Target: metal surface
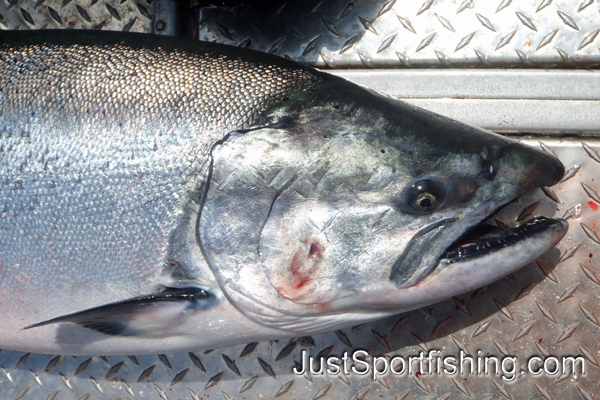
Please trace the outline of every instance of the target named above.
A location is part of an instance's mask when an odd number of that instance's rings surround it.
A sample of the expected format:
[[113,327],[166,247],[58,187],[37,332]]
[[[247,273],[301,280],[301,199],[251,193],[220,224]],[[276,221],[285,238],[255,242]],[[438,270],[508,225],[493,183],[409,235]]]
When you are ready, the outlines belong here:
[[162,35],[181,37],[185,37],[195,39],[199,39],[199,24],[200,8],[190,8],[172,0],[154,0],[153,4],[154,12],[154,16],[152,24],[152,33]]
[[562,135],[569,133],[595,134],[600,132],[600,70],[557,70],[453,69],[395,69],[380,70],[333,70],[335,74],[422,107],[464,122],[501,132],[524,132]]
[[103,1],[93,0],[80,1],[62,0],[41,0],[37,1],[17,0],[0,0],[0,29],[98,29],[139,32],[150,32],[153,13],[153,7],[145,0]]
[[206,9],[201,19],[201,39],[248,47],[289,57],[320,67],[338,68],[359,67],[416,67],[519,66],[523,67],[588,66],[600,62],[596,38],[600,30],[600,16],[597,3],[592,0],[490,0],[350,1],[304,1],[275,2],[270,8],[249,6],[230,9]]
[[[546,399],[575,398],[593,399],[600,379],[598,337],[600,306],[596,299],[600,284],[597,259],[600,255],[599,219],[600,185],[596,178],[600,175],[600,141],[573,139],[564,141],[545,139],[542,143],[526,139],[527,143],[557,154],[569,170],[563,182],[546,192],[538,190],[507,211],[502,219],[510,223],[524,217],[521,212],[525,208],[528,215],[555,213],[570,220],[570,232],[554,251],[549,252],[535,263],[492,285],[413,312],[353,328],[307,338],[236,346],[209,352],[170,355],[126,357],[78,357],[35,354],[6,351],[0,354],[0,395],[1,399],[42,398],[164,398],[251,398],[255,396],[305,399],[330,398],[419,398],[435,399],[442,398],[484,397],[514,399],[541,396]],[[517,356],[519,368],[523,368],[530,356],[581,356],[586,358],[586,375],[565,371],[556,375],[519,373],[513,383],[507,383],[501,375],[469,374],[450,377],[422,374],[387,375],[373,380],[372,375],[315,373],[296,376],[292,370],[297,362],[301,362],[303,349],[312,357],[340,356],[358,349],[367,350],[371,356],[417,356],[421,351],[440,350],[443,356],[457,356],[460,349],[475,357],[479,354],[499,357]],[[557,207],[552,198],[558,199]]]
[[[131,357],[71,357],[5,351],[0,354],[0,399],[201,399],[275,398],[436,399],[486,398],[501,399],[598,399],[600,391],[600,306],[597,299],[600,288],[599,265],[600,140],[579,136],[562,141],[546,137],[539,139],[556,152],[568,169],[565,181],[545,193],[540,191],[526,199],[509,219],[515,220],[522,209],[540,200],[535,212],[553,213],[552,197],[559,199],[555,215],[569,217],[570,232],[554,251],[509,277],[484,288],[411,313],[309,339],[261,343],[198,353]],[[258,10],[248,7],[203,10],[200,26],[202,38],[269,51],[323,67],[342,68],[384,67],[514,66],[532,68],[594,66],[600,59],[597,36],[600,28],[599,3],[592,0],[398,1],[330,1],[289,2],[276,8]],[[439,70],[433,71],[339,71],[346,77],[461,120],[505,132],[570,133],[594,133],[598,132],[597,72],[498,70]],[[413,355],[432,348],[443,351],[442,356],[457,355],[461,348],[472,355],[516,356],[522,367],[530,356],[585,356],[586,374],[538,375],[523,373],[511,384],[498,375],[431,376],[414,374],[399,376],[390,374],[373,382],[372,376],[312,374],[297,376],[291,371],[304,349],[313,356],[338,355],[358,349],[369,350],[371,355]],[[153,6],[141,1],[47,1],[0,0],[0,29],[81,28],[151,31]],[[526,142],[539,147],[536,138]]]

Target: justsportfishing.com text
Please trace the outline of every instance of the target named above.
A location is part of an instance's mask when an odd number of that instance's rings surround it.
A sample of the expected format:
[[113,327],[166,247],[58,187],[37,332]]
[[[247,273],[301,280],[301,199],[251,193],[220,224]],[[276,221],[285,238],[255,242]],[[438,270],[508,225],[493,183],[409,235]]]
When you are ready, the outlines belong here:
[[477,356],[473,357],[461,351],[458,356],[443,356],[439,350],[431,350],[427,353],[421,351],[419,356],[369,356],[368,352],[363,350],[356,350],[350,357],[346,351],[341,358],[333,356],[317,359],[308,355],[306,351],[302,351],[302,360],[300,366],[296,366],[293,370],[298,375],[306,373],[338,375],[342,371],[346,374],[371,375],[374,381],[380,376],[392,374],[400,376],[409,374],[432,375],[492,375],[499,376],[505,381],[510,382],[523,373],[528,373],[534,376],[559,376],[566,372],[585,375],[586,371],[585,358],[581,356],[548,357],[532,356],[525,360],[512,356],[497,357],[492,355],[483,355],[480,350]]

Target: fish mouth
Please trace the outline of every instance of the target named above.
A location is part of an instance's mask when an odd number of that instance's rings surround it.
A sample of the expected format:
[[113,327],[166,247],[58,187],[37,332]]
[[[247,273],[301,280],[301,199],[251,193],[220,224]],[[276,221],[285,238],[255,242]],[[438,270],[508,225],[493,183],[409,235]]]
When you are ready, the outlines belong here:
[[503,264],[506,275],[531,262],[557,244],[568,231],[568,222],[564,219],[539,215],[521,220],[521,216],[525,210],[518,206],[514,211],[521,209],[521,214],[516,219],[516,224],[504,222],[515,220],[502,214],[511,214],[509,208],[519,202],[524,196],[519,196],[512,201],[497,208],[465,231],[442,252],[427,274],[420,274],[416,283],[427,279],[443,270],[450,268],[458,268],[469,269],[475,266],[485,266],[489,261],[489,268],[494,268],[494,264]]
[[[505,257],[510,251],[510,257],[514,258],[512,269],[507,274],[527,264],[554,246],[566,233],[569,224],[563,219],[543,216],[535,216],[512,227],[494,218],[500,213],[519,200],[519,197],[493,211],[465,231],[444,250],[431,254],[430,250],[436,239],[444,234],[458,219],[445,219],[421,229],[415,236],[404,253],[397,260],[389,277],[399,287],[409,287],[417,285],[445,269],[452,267],[469,268],[473,265],[480,265],[486,260],[494,262],[500,257]],[[406,265],[414,265],[408,269],[402,267]]]

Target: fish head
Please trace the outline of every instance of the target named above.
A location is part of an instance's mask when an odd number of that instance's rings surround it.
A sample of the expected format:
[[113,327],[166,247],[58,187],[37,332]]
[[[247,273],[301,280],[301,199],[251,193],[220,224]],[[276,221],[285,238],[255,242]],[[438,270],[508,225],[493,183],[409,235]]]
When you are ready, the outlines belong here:
[[200,221],[200,239],[207,258],[225,292],[240,309],[270,325],[284,316],[302,318],[311,315],[351,315],[346,324],[415,308],[488,284],[518,269],[554,246],[566,232],[566,221],[540,217],[513,230],[506,229],[461,242],[456,241],[509,202],[533,188],[557,183],[564,173],[564,167],[556,158],[510,139],[439,116],[357,86],[337,83],[325,96],[304,97],[302,104],[274,111],[272,125],[243,133],[235,133],[213,150],[213,171]]

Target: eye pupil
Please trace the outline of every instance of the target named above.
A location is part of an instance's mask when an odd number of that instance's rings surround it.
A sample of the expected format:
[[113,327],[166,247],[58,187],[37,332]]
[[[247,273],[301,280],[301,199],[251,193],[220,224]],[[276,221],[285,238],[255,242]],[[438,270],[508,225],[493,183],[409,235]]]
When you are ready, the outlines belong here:
[[430,199],[426,198],[420,200],[419,205],[423,208],[430,208],[432,203]]
[[412,208],[420,212],[431,212],[438,208],[443,201],[443,190],[434,182],[426,179],[415,182],[412,186],[409,200]]
[[431,193],[427,192],[423,192],[418,194],[415,200],[415,208],[421,211],[428,211],[435,207],[437,200],[435,196]]

